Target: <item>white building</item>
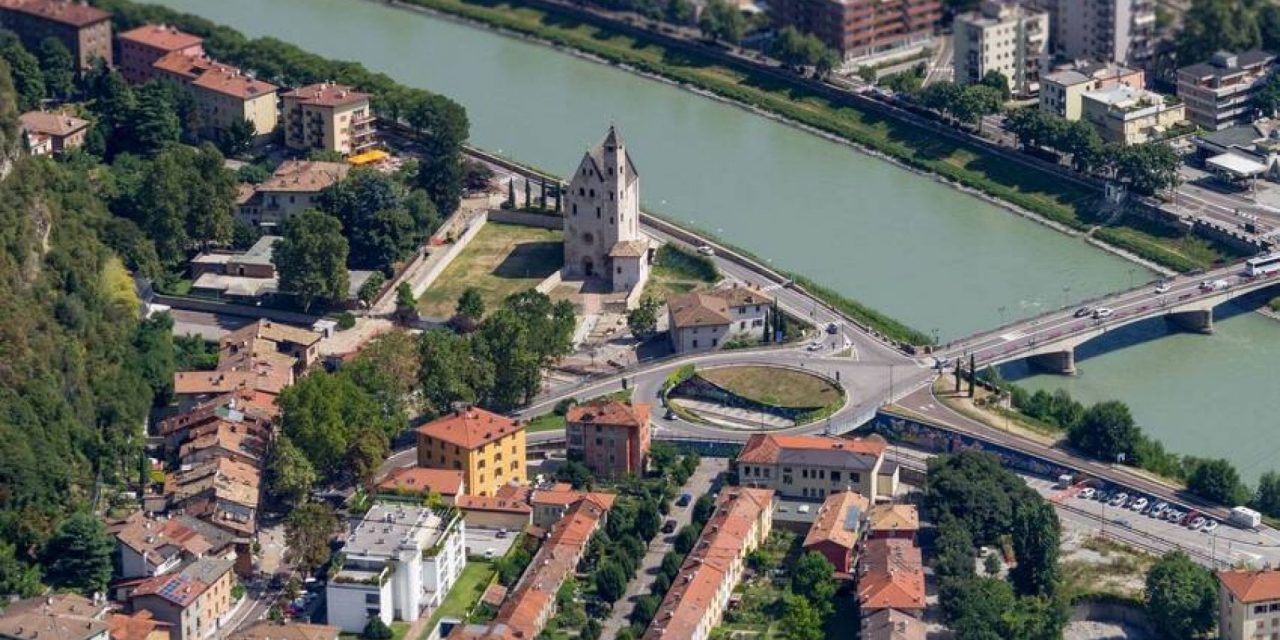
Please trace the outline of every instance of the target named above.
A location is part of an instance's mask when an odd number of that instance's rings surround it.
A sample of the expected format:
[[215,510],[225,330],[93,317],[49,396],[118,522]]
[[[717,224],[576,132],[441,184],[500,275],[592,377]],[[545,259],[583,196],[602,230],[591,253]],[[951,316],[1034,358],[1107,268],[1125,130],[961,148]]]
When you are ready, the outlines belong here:
[[1033,10],[1013,2],[998,0],[984,0],[979,11],[958,15],[954,22],[954,66],[955,82],[964,85],[978,83],[986,73],[993,70],[1002,73],[1009,81],[1010,89],[1015,96],[1030,97],[1038,93],[1041,70],[1047,66],[1049,16],[1047,12]]
[[1082,118],[1094,125],[1104,140],[1125,145],[1144,143],[1159,138],[1173,126],[1185,120],[1185,106],[1179,101],[1171,100],[1161,94],[1143,89],[1135,89],[1123,84],[1082,94]]
[[1253,50],[1240,53],[1217,52],[1206,62],[1193,64],[1180,68],[1177,73],[1177,95],[1185,101],[1188,118],[1198,126],[1215,131],[1250,122],[1255,112],[1254,97],[1267,82],[1275,66],[1275,55],[1259,50]]
[[1133,65],[1140,65],[1148,61],[1154,53],[1155,0],[1031,0],[1027,5],[1046,11],[1050,16],[1053,49],[1056,55],[1069,59],[1087,59]]
[[438,607],[461,573],[466,563],[465,525],[459,513],[452,509],[438,513],[429,508],[398,504],[379,503],[374,505],[346,541],[342,568],[328,583],[326,592],[328,623],[347,632],[358,633],[363,630],[370,617],[376,615],[388,624],[396,619],[415,621],[427,607]]
[[728,340],[736,338],[759,341],[765,340],[766,319],[773,303],[772,299],[753,287],[735,286],[729,288],[689,293],[671,297],[667,300],[670,340],[675,353],[684,353],[719,348]]
[[639,177],[620,136],[611,125],[603,143],[585,153],[567,189],[566,196],[564,236],[564,275],[569,278],[600,278],[606,280],[614,292],[630,291],[643,285],[647,278],[651,259],[648,241],[639,229]]

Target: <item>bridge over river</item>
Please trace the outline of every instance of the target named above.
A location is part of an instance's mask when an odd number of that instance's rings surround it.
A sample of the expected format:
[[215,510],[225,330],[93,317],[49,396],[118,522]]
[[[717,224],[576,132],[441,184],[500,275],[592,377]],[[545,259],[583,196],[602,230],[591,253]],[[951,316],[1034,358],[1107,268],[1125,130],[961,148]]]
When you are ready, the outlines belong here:
[[1239,263],[1207,272],[1177,277],[1093,299],[1080,307],[1068,307],[1025,320],[1018,321],[947,344],[936,353],[939,359],[972,358],[976,367],[994,366],[1024,359],[1048,371],[1066,374],[1075,373],[1075,348],[1115,329],[1159,316],[1184,329],[1202,333],[1213,332],[1213,308],[1237,297],[1280,284],[1280,271],[1250,278]]

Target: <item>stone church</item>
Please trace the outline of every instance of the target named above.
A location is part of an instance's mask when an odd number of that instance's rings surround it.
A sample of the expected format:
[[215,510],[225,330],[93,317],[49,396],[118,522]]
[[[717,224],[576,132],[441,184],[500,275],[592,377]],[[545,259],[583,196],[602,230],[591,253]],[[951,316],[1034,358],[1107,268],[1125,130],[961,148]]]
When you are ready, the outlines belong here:
[[626,292],[643,285],[648,276],[651,257],[649,242],[639,230],[639,177],[618,132],[611,126],[602,143],[586,153],[575,172],[565,194],[564,252],[565,264],[562,276],[568,279],[593,279],[605,281],[612,292]]

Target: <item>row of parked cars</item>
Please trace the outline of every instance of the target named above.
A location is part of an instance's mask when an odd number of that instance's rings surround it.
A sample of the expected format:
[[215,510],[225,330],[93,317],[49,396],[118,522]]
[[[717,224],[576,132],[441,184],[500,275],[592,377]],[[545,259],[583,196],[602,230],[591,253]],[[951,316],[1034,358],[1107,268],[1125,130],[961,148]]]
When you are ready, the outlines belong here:
[[1208,533],[1214,531],[1220,525],[1216,519],[1192,510],[1183,511],[1176,506],[1163,501],[1136,494],[1132,495],[1118,490],[1113,492],[1089,487],[1080,491],[1079,498],[1097,500],[1105,503],[1112,507],[1128,509],[1153,518],[1160,519]]

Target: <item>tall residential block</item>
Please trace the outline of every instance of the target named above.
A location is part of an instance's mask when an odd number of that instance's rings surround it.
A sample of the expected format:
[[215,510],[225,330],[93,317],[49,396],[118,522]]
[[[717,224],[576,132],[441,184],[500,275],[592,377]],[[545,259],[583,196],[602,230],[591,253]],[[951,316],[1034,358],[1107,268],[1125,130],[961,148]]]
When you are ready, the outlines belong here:
[[370,106],[370,94],[359,92],[348,86],[329,83],[320,83],[307,86],[282,94],[285,143],[288,148],[300,150],[325,150],[347,155],[360,153],[377,145],[375,119]]
[[803,32],[811,33],[836,50],[847,60],[888,53],[928,42],[942,14],[940,0],[776,0],[768,5],[778,25],[791,25]]
[[1054,114],[1072,121],[1079,120],[1082,114],[1082,98],[1085,93],[1120,86],[1126,86],[1139,91],[1144,88],[1144,72],[1113,64],[1083,63],[1057,70],[1042,77],[1039,99],[1039,107],[1041,111]]
[[955,81],[961,85],[979,83],[988,71],[998,71],[1005,76],[1014,95],[1020,97],[1032,97],[1038,94],[1041,72],[1047,65],[1049,18],[1048,12],[1033,10],[1013,2],[994,0],[985,0],[979,11],[961,14],[954,20],[954,67]]
[[201,37],[183,32],[172,26],[153,24],[147,24],[118,35],[119,46],[118,67],[122,75],[128,82],[136,84],[144,83],[154,77],[153,65],[163,57],[172,53],[200,57],[204,55],[203,41]]
[[1211,130],[1218,130],[1249,122],[1254,109],[1253,98],[1266,82],[1274,67],[1275,56],[1259,49],[1241,53],[1217,52],[1209,61],[1182,67],[1177,71],[1177,95],[1185,101],[1188,118],[1196,125]]
[[95,59],[100,59],[109,65],[113,62],[110,13],[90,6],[85,3],[66,0],[0,0],[0,25],[16,33],[28,48],[34,51],[41,40],[51,36],[61,41],[70,51],[80,71],[85,71],[92,67]]
[[426,468],[453,469],[463,472],[466,486],[471,494],[479,496],[496,496],[499,488],[509,483],[524,484],[526,480],[525,453],[525,425],[516,420],[478,408],[470,407],[453,412],[418,428],[418,466]]
[[1154,53],[1155,10],[1156,0],[1028,0],[1028,6],[1046,11],[1050,15],[1051,33],[1051,45],[1055,54],[1061,58],[1139,65],[1146,63]]
[[239,68],[217,62],[206,57],[174,52],[163,56],[152,65],[153,77],[173,83],[190,96],[195,106],[195,128],[204,136],[214,138],[234,124],[245,120],[251,125],[255,136],[261,138],[271,134],[277,124],[277,87],[243,72]]
[[613,400],[598,400],[574,406],[567,412],[567,449],[569,453],[578,456],[597,477],[620,478],[628,474],[643,476],[646,469],[650,443],[650,405],[646,403],[632,403]]

